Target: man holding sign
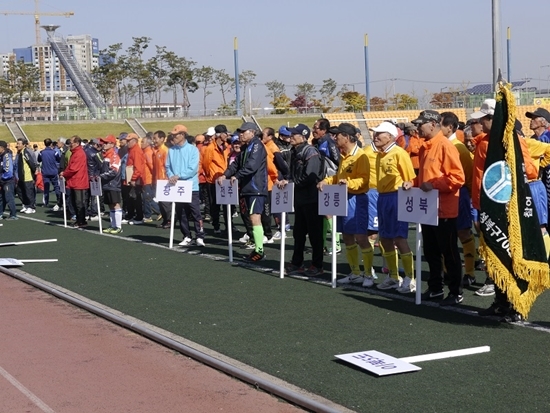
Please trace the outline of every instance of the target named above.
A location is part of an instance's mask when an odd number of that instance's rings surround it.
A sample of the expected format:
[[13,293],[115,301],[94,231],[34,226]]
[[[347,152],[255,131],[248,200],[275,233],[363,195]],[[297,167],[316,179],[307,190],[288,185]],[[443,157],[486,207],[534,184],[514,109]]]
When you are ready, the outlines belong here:
[[[456,221],[458,215],[459,191],[465,182],[465,178],[458,151],[455,147],[442,133],[440,123],[442,118],[438,112],[431,110],[424,110],[412,123],[418,127],[420,137],[424,138],[425,142],[419,153],[419,175],[414,181],[414,185],[426,192],[437,189],[440,195],[439,212],[438,210],[439,222],[438,226],[422,225],[422,238],[425,258],[429,265],[430,275],[428,281],[428,289],[423,295],[422,300],[441,299],[444,295],[444,281],[442,273],[442,263],[441,256],[443,256],[449,279],[449,295],[440,302],[441,306],[457,305],[463,301],[462,292],[462,264],[458,248],[457,227]],[[409,190],[413,184],[404,181],[403,188]]]
[[[290,166],[290,180],[295,184],[294,205],[295,221],[293,231],[294,241],[294,250],[291,263],[286,266],[285,271],[286,275],[303,275],[313,277],[318,277],[324,273],[323,264],[323,221],[324,217],[318,214],[319,207],[317,185],[323,177],[321,156],[318,150],[307,142],[311,131],[306,125],[301,124],[289,129],[291,134],[290,141],[292,146]],[[307,270],[303,266],[306,237],[308,235],[312,249],[312,264]],[[281,189],[285,187],[288,182],[284,179],[275,183]]]
[[121,160],[115,150],[116,144],[116,138],[112,135],[100,139],[103,144],[103,160],[100,175],[104,199],[104,202],[109,206],[110,212],[110,227],[103,230],[103,233],[112,234],[119,234],[123,232],[122,227],[122,216],[123,214],[121,206],[122,199],[121,190]]
[[[383,250],[383,254],[389,269],[389,275],[383,282],[377,285],[378,289],[384,290],[395,289],[402,294],[416,291],[413,256],[407,240],[408,234],[408,222],[398,221],[398,189],[406,182],[412,181],[415,177],[414,168],[408,153],[395,143],[398,133],[396,126],[389,122],[382,122],[378,127],[370,129],[374,132],[373,143],[377,153],[376,163],[377,175],[377,188],[379,195],[377,203],[380,243]],[[399,252],[405,274],[405,279],[401,280],[399,274],[397,248]]]
[[[348,216],[338,216],[337,225],[337,231],[342,233],[343,239],[346,246],[346,256],[352,272],[346,277],[338,281],[338,284],[361,284],[368,287],[373,285],[372,278],[365,278],[365,273],[360,270],[359,248],[363,259],[364,270],[370,273],[373,259],[373,251],[367,234],[368,230],[368,210],[369,202],[367,194],[369,186],[370,168],[368,156],[358,145],[355,126],[349,123],[342,123],[337,127],[332,128],[328,131],[335,136],[336,144],[341,153],[340,163],[336,175],[326,178],[318,184],[318,188],[322,193],[324,184],[335,185],[347,185],[348,191]],[[366,280],[370,281],[365,285]]]
[[226,171],[216,181],[221,185],[224,179],[231,179],[232,184],[238,181],[240,188],[240,193],[247,205],[247,210],[250,215],[252,226],[252,231],[255,245],[255,249],[250,255],[245,258],[245,261],[256,262],[264,259],[265,257],[263,246],[264,233],[261,221],[261,214],[264,208],[268,193],[267,156],[267,152],[261,140],[261,135],[256,124],[251,122],[245,122],[237,130],[241,144],[241,151],[236,161],[230,164]]
[[204,231],[202,227],[202,219],[200,210],[199,189],[198,175],[200,158],[198,149],[193,145],[187,142],[187,134],[185,126],[181,125],[176,125],[171,132],[173,146],[170,147],[166,161],[166,175],[171,185],[177,185],[178,181],[183,180],[189,180],[193,182],[192,191],[192,199],[191,203],[176,203],[176,212],[180,221],[180,229],[184,238],[179,246],[188,246],[192,244],[191,232],[189,226],[189,216],[194,222],[196,237],[196,246],[205,246],[204,237]]

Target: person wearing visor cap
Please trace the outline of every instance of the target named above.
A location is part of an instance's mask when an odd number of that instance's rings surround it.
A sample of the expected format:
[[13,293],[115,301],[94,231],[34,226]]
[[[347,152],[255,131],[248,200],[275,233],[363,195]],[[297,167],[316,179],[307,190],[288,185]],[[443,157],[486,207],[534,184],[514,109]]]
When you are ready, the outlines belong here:
[[[378,228],[381,248],[390,273],[385,280],[377,285],[377,289],[386,290],[395,289],[400,293],[408,293],[416,291],[413,256],[407,241],[408,233],[408,223],[399,221],[397,217],[398,201],[398,191],[404,182],[411,182],[415,177],[414,169],[409,155],[396,141],[399,135],[397,127],[389,122],[383,122],[378,126],[371,129],[373,133],[373,145],[376,151],[376,187],[379,194],[377,201],[378,221]],[[404,280],[399,276],[397,246],[405,274]]]
[[363,283],[365,275],[360,268],[359,248],[363,259],[364,269],[370,274],[372,265],[373,251],[367,234],[368,230],[368,199],[367,192],[369,188],[370,169],[369,160],[367,156],[358,145],[355,126],[349,123],[340,123],[338,127],[331,128],[327,131],[334,135],[337,146],[341,154],[338,170],[336,174],[326,178],[318,184],[318,188],[322,193],[324,185],[346,185],[348,190],[348,215],[344,217],[337,217],[337,230],[342,233],[344,243],[346,247],[346,255],[351,271],[349,275],[338,282],[339,284],[354,283]]
[[[413,182],[403,182],[404,190],[410,189],[413,185],[427,192],[437,188],[439,192],[439,222],[438,226],[428,225],[422,225],[422,234],[424,255],[429,266],[428,290],[422,295],[424,300],[441,299],[440,306],[450,306],[459,304],[463,301],[462,290],[462,264],[458,248],[457,223],[460,187],[464,186],[465,178],[458,151],[455,147],[443,134],[441,130],[441,116],[437,111],[425,110],[420,113],[418,118],[412,121],[418,128],[419,136],[425,139],[425,143],[419,154],[419,174]],[[444,293],[444,284],[441,255],[443,256],[449,280],[449,295],[443,299]]]
[[[222,184],[225,179],[230,179],[233,186],[238,180],[239,189],[239,193],[246,205],[246,211],[250,216],[255,249],[244,260],[250,262],[257,262],[265,259],[265,255],[263,245],[264,233],[261,220],[261,214],[264,208],[268,192],[267,152],[259,136],[259,129],[255,123],[251,122],[244,122],[237,130],[241,144],[241,152],[236,161],[229,165],[225,172],[217,179],[218,184]],[[244,214],[244,207],[240,211]]]

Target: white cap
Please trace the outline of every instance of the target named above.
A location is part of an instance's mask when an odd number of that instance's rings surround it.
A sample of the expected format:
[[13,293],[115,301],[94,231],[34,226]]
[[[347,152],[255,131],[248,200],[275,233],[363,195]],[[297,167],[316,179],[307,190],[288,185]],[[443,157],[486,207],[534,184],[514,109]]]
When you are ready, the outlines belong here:
[[209,127],[206,133],[206,135],[210,136],[214,136],[216,134],[215,129],[214,127]]
[[479,119],[484,117],[488,115],[494,115],[496,104],[496,100],[494,99],[486,99],[483,103],[479,111],[473,113],[469,116],[473,119]]
[[393,137],[397,139],[398,133],[396,126],[389,122],[385,121],[386,122],[383,122],[378,126],[374,128],[370,128],[370,130],[377,133],[381,133],[386,132],[393,136]]

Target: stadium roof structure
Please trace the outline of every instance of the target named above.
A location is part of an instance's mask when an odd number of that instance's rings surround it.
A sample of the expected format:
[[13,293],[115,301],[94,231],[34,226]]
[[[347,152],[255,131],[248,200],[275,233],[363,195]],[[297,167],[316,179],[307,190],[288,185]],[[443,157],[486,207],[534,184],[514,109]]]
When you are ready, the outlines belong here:
[[[484,95],[489,94],[493,92],[493,86],[490,82],[489,84],[485,84],[477,85],[471,88],[466,90],[467,95],[468,94],[479,95]],[[528,83],[528,79],[523,81],[519,81],[511,82],[512,86],[512,90],[516,89],[517,88],[521,88],[524,84]]]

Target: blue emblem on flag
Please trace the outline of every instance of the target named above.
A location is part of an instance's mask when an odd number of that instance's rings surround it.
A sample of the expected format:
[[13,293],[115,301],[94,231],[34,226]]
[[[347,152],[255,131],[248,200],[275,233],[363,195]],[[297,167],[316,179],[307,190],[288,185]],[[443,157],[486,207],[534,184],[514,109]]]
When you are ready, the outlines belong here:
[[505,161],[500,161],[495,163],[494,163],[487,168],[483,176],[482,182],[483,188],[488,197],[494,202],[504,204],[510,201],[512,191],[511,172]]

